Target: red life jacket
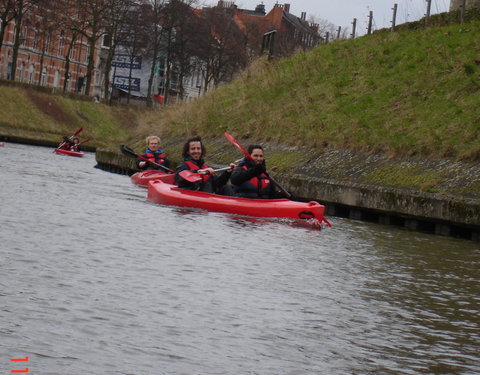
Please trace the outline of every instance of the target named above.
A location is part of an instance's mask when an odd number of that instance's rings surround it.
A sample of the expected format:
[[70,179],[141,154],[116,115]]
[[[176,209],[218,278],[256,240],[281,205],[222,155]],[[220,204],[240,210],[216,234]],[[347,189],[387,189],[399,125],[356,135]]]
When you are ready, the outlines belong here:
[[[251,179],[243,183],[242,186],[248,190],[252,190],[256,191],[261,192],[267,191],[270,185],[270,181],[265,173],[263,173],[258,176],[254,177]],[[248,170],[248,167],[244,164],[241,169]]]
[[[208,165],[205,163],[200,167],[195,163],[193,161],[187,160],[183,162],[190,168],[188,169],[194,172],[199,171],[197,170],[208,168]],[[212,176],[209,174],[201,174],[202,180],[203,184],[204,183],[209,180]]]
[[145,156],[150,162],[153,162],[159,164],[164,164],[165,160],[164,161],[165,155],[164,153],[159,153],[147,152],[146,151]]

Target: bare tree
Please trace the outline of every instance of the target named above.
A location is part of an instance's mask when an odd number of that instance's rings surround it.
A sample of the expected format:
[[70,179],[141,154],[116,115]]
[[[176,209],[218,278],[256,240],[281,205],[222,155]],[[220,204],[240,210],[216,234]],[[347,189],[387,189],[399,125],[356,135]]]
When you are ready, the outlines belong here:
[[40,59],[40,65],[39,70],[40,72],[38,80],[38,85],[42,84],[43,71],[45,54],[47,53],[51,45],[52,40],[58,36],[60,31],[58,28],[58,12],[62,9],[62,5],[61,1],[52,2],[47,0],[38,0],[37,7],[35,14],[31,14],[34,21],[36,32],[35,38],[40,42],[39,47],[41,52]]
[[129,12],[133,9],[135,4],[133,0],[110,0],[110,5],[106,12],[105,32],[109,49],[108,50],[103,68],[103,75],[104,79],[103,86],[103,91],[105,98],[109,97],[110,80],[109,80],[112,64],[118,44],[122,44],[125,33],[122,33],[122,28],[127,21]]
[[121,29],[121,48],[127,53],[129,60],[128,94],[127,102],[130,102],[130,98],[132,89],[132,72],[134,65],[136,59],[145,55],[145,50],[148,44],[145,33],[143,32],[144,26],[147,21],[143,18],[146,14],[142,12],[142,7],[137,5],[130,10]]
[[262,40],[263,35],[259,27],[258,23],[254,22],[248,19],[244,23],[245,27],[244,31],[245,37],[245,45],[248,61],[251,62],[260,56],[261,52]]
[[2,47],[6,29],[9,23],[14,19],[15,15],[15,0],[0,0],[0,52]]
[[22,41],[21,36],[21,31],[24,17],[29,13],[39,0],[14,0],[14,6],[15,32],[15,38],[13,48],[12,59],[11,76],[11,80],[15,80],[16,73],[16,69],[19,49]]
[[309,23],[312,24],[316,24],[318,27],[318,34],[323,37],[328,33],[330,37],[331,40],[334,40],[336,36],[337,32],[337,27],[331,22],[325,19],[319,18],[313,15],[309,17]]
[[204,23],[204,27],[201,33],[198,33],[199,39],[197,42],[198,47],[197,56],[203,61],[205,69],[204,73],[205,87],[208,87],[212,82],[215,87],[222,82],[228,81],[232,79],[234,74],[245,67],[247,63],[247,55],[245,45],[245,35],[239,29],[229,12],[224,9],[218,8],[207,8],[202,11],[202,19]]
[[146,20],[143,31],[146,36],[148,35],[147,40],[148,45],[146,49],[148,58],[151,60],[151,67],[148,81],[147,96],[146,101],[148,106],[153,106],[152,95],[152,91],[153,83],[163,39],[164,29],[162,25],[164,17],[166,4],[167,0],[148,0],[148,2],[142,6],[141,12],[144,13],[142,19]]
[[104,35],[106,25],[105,24],[106,15],[110,5],[109,0],[76,0],[76,10],[79,18],[82,22],[81,26],[75,31],[83,35],[86,39],[88,44],[87,71],[86,70],[85,94],[89,95],[92,82],[92,76],[94,68],[95,47],[98,39]]
[[62,44],[66,39],[68,42],[64,57],[65,61],[64,66],[64,77],[63,92],[67,91],[71,73],[70,74],[71,57],[78,40],[81,35],[80,31],[87,27],[83,20],[79,17],[77,9],[75,5],[75,0],[56,0],[57,3],[59,27],[61,28],[59,36]]
[[168,55],[170,60],[174,62],[175,68],[178,74],[178,83],[177,92],[182,100],[184,96],[184,88],[183,83],[184,77],[189,75],[193,69],[193,65],[194,61],[192,57],[194,53],[197,41],[197,36],[199,28],[200,20],[195,14],[192,6],[195,2],[194,0],[180,1],[171,1],[165,13],[168,14],[169,21],[169,29],[174,30],[173,38],[169,39],[168,48]]

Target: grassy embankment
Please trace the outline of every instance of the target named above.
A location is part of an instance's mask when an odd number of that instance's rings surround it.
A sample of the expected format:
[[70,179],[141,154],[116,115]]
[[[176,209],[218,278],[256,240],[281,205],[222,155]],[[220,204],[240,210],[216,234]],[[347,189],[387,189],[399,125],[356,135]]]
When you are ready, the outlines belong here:
[[[216,90],[189,105],[171,109],[160,118],[148,113],[138,130],[141,135],[156,129],[157,133],[173,136],[199,134],[205,137],[220,137],[226,130],[239,137],[248,137],[257,142],[276,142],[297,147],[286,154],[275,153],[275,146],[268,149],[269,160],[281,170],[304,163],[323,152],[334,149],[347,149],[371,154],[378,153],[397,158],[417,158],[461,160],[468,163],[480,161],[480,37],[480,21],[476,20],[469,23],[427,28],[408,29],[393,33],[386,30],[354,40],[347,40],[321,46],[307,53],[300,53],[290,58],[273,62],[259,61],[235,81]],[[382,183],[397,186],[418,186],[421,190],[432,191],[446,176],[440,172],[402,165],[391,165],[381,170],[372,171],[362,182]],[[480,190],[480,186],[472,185],[469,189]]]
[[60,142],[62,136],[71,134],[81,126],[84,130],[80,135],[82,139],[92,139],[84,146],[99,147],[107,147],[129,137],[139,111],[133,108],[113,107],[93,103],[92,98],[80,97],[75,98],[48,94],[45,89],[39,88],[33,89],[28,87],[7,82],[0,82],[0,135],[7,137],[18,137],[40,141],[46,144]]
[[315,148],[320,151],[330,148],[346,148],[370,152],[381,152],[397,156],[424,155],[430,157],[444,157],[472,160],[480,160],[480,37],[480,21],[467,24],[394,33],[382,32],[353,40],[347,40],[320,47],[309,53],[300,53],[290,58],[271,63],[259,62],[233,83],[220,88],[188,106],[175,109],[161,119],[151,117],[144,122],[148,126],[138,129],[146,133],[154,126],[162,133],[171,135],[200,134],[217,138],[225,131],[231,131],[241,136]]
[[[435,158],[479,162],[480,155],[480,23],[478,19],[468,23],[426,28],[406,27],[400,32],[379,31],[369,36],[323,45],[312,51],[281,60],[269,62],[261,59],[233,82],[209,93],[200,99],[185,105],[152,111],[107,106],[0,85],[0,134],[5,134],[14,124],[17,135],[49,137],[55,140],[81,126],[85,129],[83,136],[93,138],[95,146],[108,146],[114,150],[121,141],[143,149],[143,136],[150,134],[183,138],[189,135],[199,134],[206,138],[221,138],[224,131],[257,142],[279,143],[291,147],[287,152],[277,152],[277,147],[268,147],[269,163],[284,171],[293,165],[301,165],[326,151],[338,148],[402,158]],[[391,165],[381,170],[374,170],[363,182],[435,187],[444,177],[436,171],[419,172],[419,168]],[[229,149],[236,159],[240,154],[223,139],[208,145],[211,151]],[[232,160],[228,154],[220,163]]]

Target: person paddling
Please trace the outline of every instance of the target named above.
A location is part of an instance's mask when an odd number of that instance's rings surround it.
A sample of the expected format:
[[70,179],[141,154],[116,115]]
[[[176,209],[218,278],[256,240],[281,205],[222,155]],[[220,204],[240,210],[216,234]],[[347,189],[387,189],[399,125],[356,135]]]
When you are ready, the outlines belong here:
[[233,186],[234,196],[248,198],[270,199],[286,197],[285,195],[277,192],[274,186],[267,175],[266,166],[263,147],[260,145],[250,145],[247,150],[253,160],[250,160],[245,157],[234,170],[231,177],[231,182]]
[[72,135],[68,136],[63,136],[63,140],[57,147],[57,149],[66,150],[70,150],[72,146],[74,143],[73,139],[79,134],[83,131],[83,128],[81,127],[75,131]]
[[[230,164],[231,169],[224,172],[220,175],[216,177],[214,169],[208,166],[203,159],[206,154],[206,149],[200,137],[194,137],[187,140],[183,147],[182,154],[184,162],[177,166],[175,176],[175,184],[180,188],[224,195],[234,195],[231,186],[227,184],[233,169],[236,165],[233,163]],[[198,181],[192,182],[185,179],[181,176],[181,172],[186,170],[199,173],[202,178]]]
[[73,140],[73,145],[72,143],[69,149],[71,151],[79,152],[82,151],[81,148],[80,144],[80,139],[78,137],[74,137]]
[[[165,155],[163,151],[160,147],[160,137],[151,135],[146,138],[146,143],[147,147],[145,152],[142,157],[147,159],[151,162],[161,165],[169,169],[170,163],[169,159]],[[137,160],[137,168],[144,170],[162,170],[162,168],[146,161],[141,159]]]
[[70,150],[74,143],[73,138],[72,136],[63,136],[63,140],[59,145],[57,148],[59,149]]

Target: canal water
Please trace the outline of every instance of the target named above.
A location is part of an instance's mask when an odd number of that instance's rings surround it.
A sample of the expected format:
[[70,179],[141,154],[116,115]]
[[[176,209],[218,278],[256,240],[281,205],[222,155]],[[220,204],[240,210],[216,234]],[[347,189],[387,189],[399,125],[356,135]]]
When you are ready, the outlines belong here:
[[229,375],[330,374],[480,374],[480,247],[479,243],[418,233],[397,228],[331,217],[332,228],[315,230],[282,220],[253,220],[229,215],[154,205],[146,201],[146,190],[133,185],[128,177],[95,169],[94,153],[81,158],[54,155],[52,149],[7,143],[0,151],[0,375],[27,368],[32,375],[134,374]]

